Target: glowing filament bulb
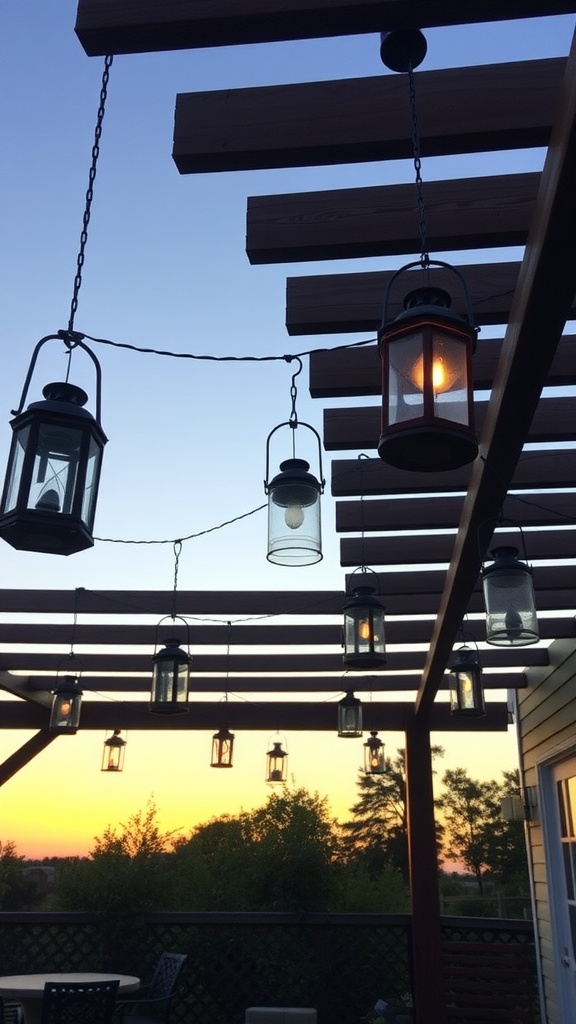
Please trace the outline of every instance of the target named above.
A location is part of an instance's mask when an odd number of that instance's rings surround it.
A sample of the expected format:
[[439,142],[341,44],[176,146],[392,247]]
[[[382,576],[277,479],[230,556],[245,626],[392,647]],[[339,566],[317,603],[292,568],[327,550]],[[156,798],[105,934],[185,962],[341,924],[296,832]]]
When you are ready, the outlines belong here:
[[358,632],[360,639],[365,640],[370,640],[372,637],[371,625],[368,619],[364,619],[359,622]]

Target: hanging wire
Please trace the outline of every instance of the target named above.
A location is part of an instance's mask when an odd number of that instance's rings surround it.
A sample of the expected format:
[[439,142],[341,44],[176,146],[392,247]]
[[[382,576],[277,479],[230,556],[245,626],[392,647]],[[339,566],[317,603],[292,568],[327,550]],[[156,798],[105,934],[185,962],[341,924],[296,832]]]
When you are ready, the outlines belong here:
[[91,162],[80,240],[70,313],[68,324],[69,344],[69,365],[74,345],[74,321],[78,306],[79,293],[82,283],[82,274],[84,263],[93,196],[93,189],[100,149],[100,142],[105,111],[110,70],[113,60],[113,56],[109,55],[105,57],[97,119],[91,156]]
[[358,457],[360,468],[360,511],[361,539],[361,570],[364,574],[366,572],[365,549],[365,537],[364,514],[364,487],[363,468],[362,461],[370,457],[365,453],[360,453]]
[[420,255],[420,261],[423,268],[427,269],[430,262],[427,240],[426,214],[423,193],[423,181],[421,173],[421,166],[420,143],[418,126],[415,85],[413,68],[411,64],[408,69],[408,75],[413,137],[413,157],[417,195],[417,200],[421,246]]

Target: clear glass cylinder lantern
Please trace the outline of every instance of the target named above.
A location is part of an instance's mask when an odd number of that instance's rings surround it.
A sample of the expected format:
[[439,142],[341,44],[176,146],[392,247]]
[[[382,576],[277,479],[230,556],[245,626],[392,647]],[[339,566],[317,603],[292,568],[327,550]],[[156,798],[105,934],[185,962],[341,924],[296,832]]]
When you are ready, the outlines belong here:
[[494,563],[482,569],[482,577],[486,617],[486,643],[498,646],[527,646],[539,641],[539,630],[535,605],[532,568],[518,559],[518,548],[511,546],[500,546],[490,552]]
[[353,596],[348,599],[344,607],[344,647],[343,664],[349,669],[375,669],[383,667],[386,663],[385,628],[385,608],[375,595],[374,587],[363,584],[353,587]]
[[287,779],[287,772],[288,756],[287,752],[283,749],[281,740],[271,740],[272,745],[268,751],[266,757],[266,781],[269,783],[284,783]]
[[233,766],[232,762],[234,741],[235,737],[226,727],[222,727],[212,736],[212,744],[211,767],[218,768],[230,768]]
[[188,652],[181,649],[178,638],[170,638],[166,640],[166,646],[153,656],[153,671],[150,704],[150,711],[159,714],[179,714],[188,712],[188,703],[190,668],[192,660]]
[[482,671],[476,651],[465,646],[457,652],[457,657],[450,670],[451,680],[451,712],[454,716],[467,717],[483,717],[486,713],[482,683]]
[[117,729],[104,742],[103,756],[102,758],[101,771],[121,773],[123,770],[126,744],[126,740],[121,737],[121,730]]
[[360,700],[354,696],[353,691],[348,691],[345,696],[338,704],[338,736],[344,738],[355,738],[361,736],[363,731],[362,720],[362,705]]
[[65,735],[74,735],[77,731],[79,726],[82,697],[83,693],[80,688],[78,678],[71,676],[65,676],[58,684],[53,694],[49,724],[49,732]]
[[[474,460],[479,449],[474,429],[473,381],[471,361],[477,334],[471,316],[466,320],[450,309],[452,297],[442,288],[422,287],[409,292],[404,301],[404,309],[392,322],[387,322],[388,287],[384,311],[384,319],[378,335],[382,367],[382,426],[378,449],[380,457],[388,464],[411,471],[436,472],[457,468]],[[403,271],[418,264],[409,264],[394,275],[389,284]],[[439,263],[456,273],[461,275],[447,264]]]
[[277,564],[299,566],[316,563],[322,559],[320,506],[321,484],[309,471],[309,463],[303,459],[293,458],[280,463],[280,472],[268,483],[268,560]]
[[364,770],[366,774],[384,774],[385,770],[385,747],[383,742],[378,736],[377,731],[372,730],[367,740],[364,744]]

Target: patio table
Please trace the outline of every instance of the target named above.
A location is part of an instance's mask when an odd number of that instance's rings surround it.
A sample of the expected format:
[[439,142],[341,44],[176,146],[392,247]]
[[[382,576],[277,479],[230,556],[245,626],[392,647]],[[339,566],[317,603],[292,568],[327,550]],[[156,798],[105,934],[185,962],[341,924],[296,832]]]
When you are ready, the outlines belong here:
[[40,1024],[45,982],[52,982],[91,983],[118,980],[120,981],[118,992],[123,994],[137,991],[140,985],[140,979],[135,976],[107,973],[76,972],[72,973],[48,973],[0,976],[0,997],[19,1000],[23,1007],[24,1012],[25,1024]]

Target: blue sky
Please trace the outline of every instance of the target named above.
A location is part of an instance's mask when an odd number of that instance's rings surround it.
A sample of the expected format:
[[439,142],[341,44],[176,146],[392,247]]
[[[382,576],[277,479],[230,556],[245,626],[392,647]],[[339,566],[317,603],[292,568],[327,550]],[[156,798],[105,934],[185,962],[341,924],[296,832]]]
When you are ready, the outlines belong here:
[[[111,72],[76,328],[85,334],[140,346],[211,355],[272,355],[356,340],[366,335],[289,340],[284,327],[285,277],[398,266],[397,259],[250,267],[244,250],[246,197],[252,195],[413,181],[411,161],[180,177],[170,156],[176,93],[382,74],[377,36],[366,36],[116,57]],[[76,0],[5,0],[0,6],[0,74],[2,159],[0,167],[0,353],[0,467],[5,464],[10,442],[9,413],[18,401],[33,347],[40,338],[67,326],[103,65],[102,58],[87,58],[74,33]],[[285,362],[236,364],[175,360],[93,345],[103,370],[103,426],[110,440],[105,451],[95,536],[129,540],[171,540],[213,527],[262,505],[266,435],[289,415],[291,369]],[[184,545],[179,572],[180,589],[311,589],[344,587],[330,494],[323,501],[324,561],[300,570],[271,566],[266,560],[266,517],[264,512]],[[172,543],[147,547],[97,542],[94,549],[66,558],[18,552],[1,543],[0,574],[3,587],[172,588],[173,560]],[[575,18],[565,17],[427,31],[428,53],[423,69],[562,55],[570,48]],[[424,160],[423,180],[540,168],[542,151]],[[55,341],[45,347],[28,398],[39,398],[42,386],[66,373],[64,347]],[[305,368],[299,379],[298,417],[321,430],[323,402],[308,399]],[[74,354],[72,379],[94,394],[91,362]],[[42,757],[45,765],[70,756],[57,741]],[[350,752],[348,805],[354,800],[354,772],[360,757]],[[141,807],[151,790],[147,779],[137,797]],[[321,780],[299,777],[297,781],[324,789]],[[441,258],[456,261],[459,254],[443,253]],[[512,249],[501,258],[517,258]]]

